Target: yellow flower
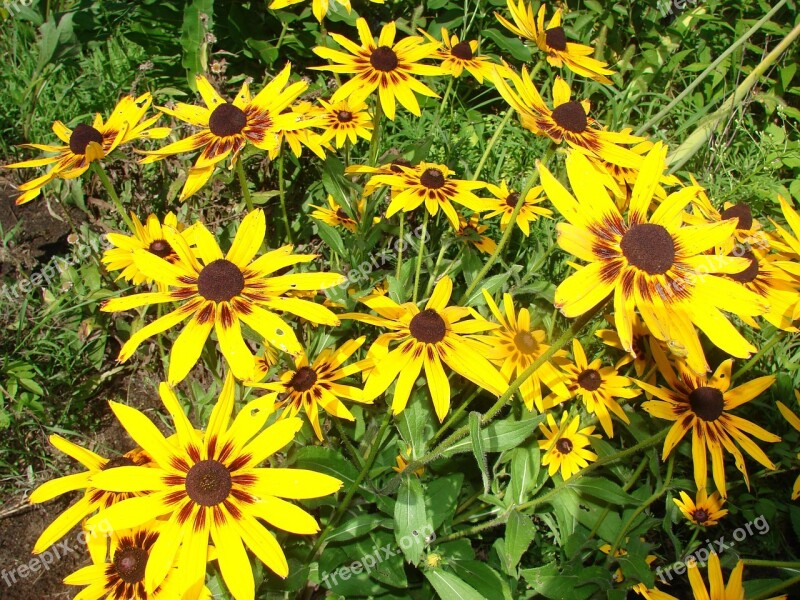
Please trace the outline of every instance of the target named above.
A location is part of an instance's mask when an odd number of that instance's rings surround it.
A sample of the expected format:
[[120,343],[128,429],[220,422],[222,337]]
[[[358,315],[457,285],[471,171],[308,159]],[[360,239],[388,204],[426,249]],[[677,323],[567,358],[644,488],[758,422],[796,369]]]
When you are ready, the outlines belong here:
[[126,362],[144,340],[177,325],[191,316],[191,320],[177,338],[171,351],[168,378],[171,385],[183,380],[198,360],[206,340],[214,328],[223,355],[238,379],[253,380],[256,359],[242,337],[241,322],[245,323],[275,347],[294,354],[302,351],[292,328],[273,311],[287,312],[301,316],[315,323],[338,325],[340,321],[330,310],[319,304],[290,296],[288,292],[316,290],[337,285],[345,279],[337,273],[322,272],[269,276],[276,271],[294,264],[313,261],[316,255],[292,254],[292,246],[285,246],[255,258],[267,232],[263,210],[257,209],[244,217],[229,252],[224,256],[213,236],[200,222],[195,225],[193,238],[197,246],[197,256],[177,231],[166,228],[166,239],[181,260],[173,264],[145,250],[133,250],[134,263],[142,272],[170,288],[167,292],[143,293],[106,301],[101,310],[108,312],[121,311],[156,303],[179,302],[179,307],[135,332],[122,348],[118,360]]
[[489,227],[480,223],[480,219],[478,215],[472,215],[468,221],[462,216],[458,214],[459,224],[456,235],[467,243],[471,243],[480,251],[486,254],[492,254],[496,249],[496,243],[489,237],[482,235]]
[[773,443],[780,441],[779,437],[751,422],[735,415],[731,411],[755,398],[774,383],[775,376],[763,376],[730,390],[732,358],[721,363],[711,378],[696,374],[681,361],[677,363],[678,371],[677,375],[659,346],[653,346],[652,350],[659,369],[669,387],[659,387],[636,380],[637,385],[657,398],[643,403],[642,408],[655,417],[675,421],[665,440],[662,456],[664,461],[687,433],[691,430],[693,465],[696,485],[698,489],[707,487],[707,448],[711,455],[714,485],[725,498],[727,494],[723,451],[734,455],[736,468],[742,473],[749,490],[749,481],[743,456],[736,443],[767,469],[774,470],[775,466],[762,450],[746,434],[751,435],[762,441]]
[[[405,453],[398,454],[396,457],[396,466],[391,469],[398,473],[402,473],[407,467],[411,458],[411,447],[407,446]],[[419,467],[412,472],[418,477],[421,477],[424,473],[425,469],[424,465]]]
[[[311,212],[311,217],[315,218],[333,227],[342,227],[353,233],[357,231],[358,223],[348,215],[338,203],[334,200],[333,196],[329,194],[327,199],[329,208],[315,206],[311,205],[315,210]],[[358,203],[361,209],[363,203]]]
[[154,117],[141,121],[151,104],[152,98],[148,92],[138,97],[128,96],[121,99],[106,122],[98,112],[91,125],[80,123],[72,131],[60,121],[56,121],[52,127],[55,134],[66,145],[58,146],[39,144],[24,144],[20,147],[42,150],[56,155],[5,165],[5,168],[25,168],[52,165],[46,174],[20,185],[18,189],[23,192],[16,200],[16,204],[21,204],[31,201],[39,195],[41,188],[55,178],[68,179],[79,177],[89,168],[92,162],[104,159],[119,147],[136,139],[160,139],[170,134],[170,128],[151,128],[160,116]]
[[[348,14],[351,12],[351,0],[313,0],[312,11],[316,19],[321,23],[323,19],[327,14],[331,1],[335,4],[340,4],[347,10]],[[275,10],[281,9],[298,3],[304,0],[273,0],[268,8]],[[383,4],[385,0],[370,0],[371,2]]]
[[321,99],[319,101],[325,110],[319,113],[323,120],[324,131],[321,137],[323,144],[334,138],[336,147],[341,148],[348,139],[353,144],[357,143],[357,138],[361,137],[368,141],[372,138],[373,121],[365,103],[351,98],[346,98],[338,102],[329,103]]
[[300,419],[284,419],[264,429],[275,394],[251,402],[231,421],[234,404],[234,379],[229,372],[218,400],[213,409],[205,432],[197,432],[187,418],[174,392],[162,382],[159,394],[174,423],[177,439],[170,443],[143,413],[126,405],[110,402],[111,408],[125,429],[153,457],[154,467],[122,467],[97,473],[90,482],[100,489],[143,493],[138,497],[116,503],[86,522],[89,528],[105,521],[115,530],[136,527],[157,518],[163,518],[163,528],[150,553],[160,559],[148,561],[144,570],[144,588],[151,593],[166,578],[174,562],[178,564],[182,592],[193,598],[203,588],[209,542],[213,540],[222,577],[235,600],[254,598],[254,579],[246,547],[264,564],[281,577],[287,577],[289,569],[284,553],[274,536],[259,520],[290,533],[307,535],[319,532],[317,521],[304,510],[286,501],[321,497],[336,493],[342,481],[317,472],[287,468],[257,467],[266,459],[291,442],[302,425]]
[[[707,589],[700,573],[698,564],[696,560],[687,561],[687,573],[694,597],[698,599],[719,600],[744,600],[745,594],[742,582],[744,562],[739,560],[729,577],[727,585],[725,585],[720,562],[717,553],[712,551],[707,566],[707,570],[709,582],[709,588]],[[786,600],[786,595],[771,598],[768,600]]]
[[[441,66],[445,72],[455,77],[460,77],[465,69],[481,84],[485,78],[491,80],[493,76],[493,66],[502,71],[504,66],[495,64],[488,58],[478,55],[478,42],[474,40],[470,41],[460,41],[457,35],[451,36],[446,28],[441,27],[441,45],[431,57],[441,61]],[[426,32],[421,30],[424,36],[438,45],[438,41]]]
[[255,97],[251,96],[248,82],[244,83],[233,102],[226,102],[216,91],[204,76],[198,76],[196,80],[198,89],[205,103],[205,107],[178,103],[173,109],[160,106],[159,110],[180,120],[200,128],[199,132],[154,151],[144,152],[147,156],[139,162],[146,164],[161,160],[169,156],[203,149],[190,171],[179,200],[184,201],[202,188],[211,176],[217,164],[231,156],[231,168],[235,165],[240,153],[247,143],[268,152],[272,159],[278,155],[281,130],[296,127],[298,118],[293,112],[281,112],[309,87],[307,83],[300,81],[287,86],[292,68],[288,65]]
[[547,424],[539,424],[539,428],[546,438],[538,441],[539,448],[544,454],[542,458],[542,465],[548,466],[548,473],[551,478],[560,470],[564,481],[598,458],[594,452],[586,449],[590,444],[590,437],[601,437],[594,433],[594,426],[580,429],[580,418],[577,414],[568,422],[568,413],[564,411],[561,417],[560,425],[556,423],[551,413],[547,414]]
[[444,72],[441,67],[418,63],[423,59],[432,57],[438,47],[438,43],[426,43],[418,36],[406,37],[395,44],[396,28],[395,21],[385,24],[377,41],[373,37],[365,19],[359,18],[356,24],[361,42],[361,46],[336,33],[330,33],[331,37],[351,54],[321,46],[314,48],[314,53],[337,64],[312,68],[340,73],[353,73],[353,77],[339,88],[330,99],[334,103],[349,97],[362,101],[377,89],[381,107],[388,118],[394,121],[396,109],[395,99],[408,110],[418,117],[422,114],[414,92],[435,98],[439,96],[413,76],[440,75]]
[[696,525],[703,527],[708,527],[716,525],[718,521],[728,514],[728,509],[722,509],[726,499],[720,497],[719,492],[715,491],[709,497],[705,488],[700,488],[697,493],[697,498],[695,503],[686,492],[680,491],[680,500],[674,497],[673,501],[688,520]]
[[[783,417],[798,431],[800,431],[800,420],[786,405],[781,402],[777,402],[777,405]],[[800,477],[799,475],[794,484],[792,495],[792,500],[797,500],[800,496]],[[800,391],[795,390],[795,396],[798,402],[800,402]],[[800,453],[798,453],[797,458],[800,459]]]
[[520,193],[509,189],[504,181],[498,186],[488,183],[486,188],[495,198],[485,200],[488,212],[483,218],[488,219],[502,214],[500,228],[504,231],[511,221],[511,216],[517,205],[521,201],[523,205],[518,212],[515,223],[526,237],[530,235],[530,223],[536,221],[541,217],[549,217],[553,214],[551,210],[538,205],[546,199],[542,194],[543,190],[542,186],[535,186],[529,190],[524,199],[520,200]]
[[[392,404],[392,412],[396,415],[404,410],[416,381],[423,367],[437,416],[441,423],[449,411],[451,398],[450,384],[442,363],[472,382],[498,396],[507,389],[507,382],[484,356],[485,346],[469,337],[474,333],[494,329],[497,325],[484,320],[472,309],[448,305],[452,291],[452,280],[445,275],[437,283],[430,298],[421,312],[414,303],[397,304],[386,296],[369,296],[360,300],[380,316],[375,316],[349,312],[340,317],[388,328],[393,331],[381,334],[371,346],[367,358],[373,359],[376,366],[370,372],[365,382],[364,397],[367,401],[373,400],[383,393],[397,379]],[[389,346],[393,341],[399,344],[390,351]]]
[[557,9],[547,26],[544,25],[546,4],[540,6],[536,20],[534,21],[532,6],[521,0],[515,5],[514,0],[508,0],[507,4],[514,24],[505,19],[501,14],[495,13],[496,18],[507,28],[519,36],[535,42],[540,49],[547,54],[547,60],[550,65],[559,68],[564,64],[571,70],[577,74],[605,84],[613,84],[607,76],[615,73],[607,68],[608,64],[590,57],[596,51],[592,47],[567,41],[565,32],[561,24],[562,9]]

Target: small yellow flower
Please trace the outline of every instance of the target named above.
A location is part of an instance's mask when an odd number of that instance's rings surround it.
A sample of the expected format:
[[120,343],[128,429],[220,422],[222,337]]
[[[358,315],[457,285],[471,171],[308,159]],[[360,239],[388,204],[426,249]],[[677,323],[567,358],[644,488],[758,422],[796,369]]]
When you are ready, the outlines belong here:
[[680,500],[674,497],[673,501],[688,520],[696,525],[703,527],[715,526],[721,518],[728,514],[728,509],[721,509],[726,500],[720,497],[719,493],[716,491],[709,497],[705,488],[700,488],[697,493],[697,498],[695,503],[686,492],[680,491]]
[[539,428],[546,438],[538,441],[539,448],[544,454],[541,465],[548,466],[548,473],[551,478],[560,470],[562,478],[566,480],[597,459],[597,455],[587,448],[590,444],[590,437],[601,437],[597,434],[593,434],[594,425],[579,430],[580,424],[580,418],[577,414],[567,425],[568,413],[564,411],[561,417],[560,425],[556,423],[551,413],[547,413],[547,424],[540,424]]

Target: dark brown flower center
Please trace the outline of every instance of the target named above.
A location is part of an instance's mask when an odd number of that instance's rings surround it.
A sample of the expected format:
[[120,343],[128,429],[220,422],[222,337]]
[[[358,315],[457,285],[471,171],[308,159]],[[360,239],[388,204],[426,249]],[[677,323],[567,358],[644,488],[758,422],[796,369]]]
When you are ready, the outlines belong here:
[[750,263],[747,268],[740,272],[728,275],[736,281],[742,283],[746,283],[751,282],[756,279],[759,273],[759,265],[758,260],[752,251],[747,251],[740,257],[749,259]]
[[345,211],[344,211],[341,207],[336,210],[336,216],[341,219],[349,219],[349,217]]
[[353,116],[352,112],[344,110],[337,111],[337,118],[339,122],[343,123],[347,123],[353,120]]
[[654,224],[645,223],[633,225],[623,236],[620,244],[623,254],[629,263],[651,275],[666,273],[674,263],[675,257],[675,246],[671,235],[663,226]]
[[598,371],[594,369],[586,369],[578,375],[577,382],[582,388],[588,391],[594,391],[598,389],[602,383],[602,379]]
[[438,189],[444,186],[445,182],[444,176],[441,170],[433,168],[427,168],[420,178],[420,183],[424,186],[430,189]]
[[532,354],[538,349],[538,345],[532,334],[528,331],[523,330],[517,333],[514,338],[514,343],[519,351],[525,354]]
[[144,578],[146,566],[149,556],[147,552],[141,548],[130,546],[118,548],[114,554],[113,564],[117,574],[126,584],[135,584],[141,582]]
[[555,448],[562,454],[569,454],[573,449],[573,445],[572,441],[566,438],[559,438],[555,444]]
[[230,473],[223,464],[215,460],[205,460],[197,463],[188,471],[185,481],[186,492],[192,501],[203,506],[214,506],[224,501],[228,496],[232,487],[232,481]]
[[403,172],[401,167],[412,167],[412,162],[404,158],[397,158],[390,163],[389,168],[393,173],[398,173],[398,174]]
[[131,459],[125,456],[118,456],[108,460],[101,469],[105,470],[118,467],[132,466],[136,466],[136,463]]
[[469,60],[473,59],[474,54],[469,43],[465,41],[461,41],[454,45],[451,49],[451,55],[459,59],[464,60]]
[[547,46],[555,50],[560,51],[566,50],[566,45],[567,43],[565,33],[563,27],[560,26],[554,27],[545,31],[545,42]]
[[234,297],[241,293],[245,285],[244,277],[240,269],[233,263],[224,259],[218,259],[205,266],[200,273],[198,279],[198,293],[206,299],[216,302],[230,301]]
[[289,382],[289,387],[298,392],[303,392],[312,388],[317,380],[317,375],[314,369],[307,366],[304,366],[297,370]]
[[440,315],[434,309],[425,309],[413,317],[409,325],[409,330],[412,336],[422,343],[438,343],[445,337],[446,331],[446,324]]
[[515,208],[519,200],[520,195],[519,192],[512,192],[507,196],[506,200],[506,204],[511,208]]
[[161,239],[159,240],[155,240],[149,245],[148,250],[151,253],[161,258],[165,258],[173,254],[173,250],[170,244],[165,240]]
[[723,393],[718,389],[713,387],[703,386],[692,391],[689,395],[689,402],[692,412],[704,421],[714,421],[720,417],[724,409],[724,400]]
[[398,59],[396,54],[389,46],[379,46],[370,54],[370,63],[374,69],[384,72],[388,72],[397,68],[398,64]]
[[245,126],[247,122],[245,113],[239,108],[230,103],[218,105],[211,114],[209,121],[209,128],[212,134],[219,137],[224,137],[239,134]]
[[705,509],[699,508],[693,512],[693,516],[694,520],[701,524],[706,522],[710,518],[708,513]]
[[723,211],[720,216],[724,220],[738,217],[737,230],[748,230],[752,228],[753,224],[753,220],[752,213],[748,205],[744,204],[736,204]]
[[103,136],[98,130],[91,126],[84,124],[80,124],[75,127],[70,136],[69,145],[71,152],[77,155],[84,155],[87,147],[92,141],[102,145],[103,141]]
[[631,347],[636,359],[639,360],[644,360],[646,356],[646,353],[644,336],[634,335],[631,341]]
[[552,113],[552,117],[557,124],[562,128],[573,133],[581,133],[586,130],[588,123],[587,115],[583,107],[579,102],[573,101],[568,101],[556,107]]

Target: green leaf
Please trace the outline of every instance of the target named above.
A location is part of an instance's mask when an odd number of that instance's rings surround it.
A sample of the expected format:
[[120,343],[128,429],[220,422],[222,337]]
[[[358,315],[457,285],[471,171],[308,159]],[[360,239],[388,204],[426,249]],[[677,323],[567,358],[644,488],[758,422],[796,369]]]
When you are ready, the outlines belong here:
[[401,483],[398,492],[394,515],[395,523],[395,537],[398,545],[402,550],[406,560],[416,565],[422,557],[428,538],[433,535],[434,530],[428,518],[421,482],[414,476],[406,476]]
[[341,542],[362,536],[380,527],[391,529],[392,523],[391,519],[380,518],[372,514],[364,514],[356,517],[348,521],[335,529],[326,537],[326,543],[332,543]]
[[346,256],[344,244],[340,234],[335,228],[321,221],[315,221],[318,231],[320,237],[323,241],[334,253],[343,258]]
[[[521,420],[515,420],[511,417],[504,420],[493,422],[481,431],[482,445],[486,452],[499,452],[516,447],[533,434],[538,424],[544,419],[544,415],[537,415],[532,418]],[[449,457],[456,453],[467,452],[473,448],[470,438],[464,438],[445,451],[442,456]]]
[[568,487],[577,490],[580,495],[587,495],[607,502],[614,505],[625,505],[634,504],[638,502],[634,497],[627,493],[618,485],[608,480],[599,478],[582,477],[568,482]]
[[509,516],[506,526],[505,547],[506,552],[504,557],[506,573],[513,575],[517,565],[535,537],[536,531],[531,518],[514,510]]
[[464,477],[463,473],[456,473],[436,478],[427,484],[424,494],[427,512],[434,530],[438,530],[443,523],[450,521],[453,517],[458,504],[458,500],[463,483]]
[[502,575],[485,563],[475,560],[456,560],[450,562],[449,565],[453,572],[485,598],[508,600],[512,600],[511,591],[507,582]]
[[441,600],[486,600],[483,596],[457,576],[449,572],[437,568],[436,570],[424,571],[425,576],[431,584]]
[[482,475],[484,489],[484,493],[488,493],[489,489],[489,477],[488,466],[486,458],[486,452],[483,446],[483,440],[481,437],[481,413],[474,411],[469,414],[470,437],[472,444],[472,449]]
[[530,62],[532,58],[530,51],[520,39],[507,37],[497,30],[491,28],[483,30],[483,35],[496,43],[499,48],[511,54],[514,58],[523,62]]
[[610,576],[602,567],[590,567],[582,569],[579,575],[566,571],[560,572],[555,564],[550,564],[542,567],[522,570],[521,574],[533,590],[546,598],[553,600],[562,600],[566,598],[573,600],[584,600],[595,596],[603,583],[609,588]]
[[213,27],[213,16],[214,0],[193,0],[185,6],[180,41],[183,52],[181,64],[186,70],[187,81],[190,88],[195,91],[197,90],[195,76],[207,72],[207,34]]
[[537,447],[533,447],[527,448],[516,448],[512,450],[511,467],[511,479],[509,485],[509,497],[508,501],[517,504],[521,504],[526,500],[528,492],[533,488],[537,481],[540,471],[541,454]]
[[[315,446],[305,446],[298,451],[293,466],[300,468],[305,468],[321,472],[338,478],[343,481],[345,487],[352,485],[356,480],[358,473],[354,466],[343,457],[338,451],[331,448]],[[362,484],[360,493],[370,500],[374,500],[374,495]]]

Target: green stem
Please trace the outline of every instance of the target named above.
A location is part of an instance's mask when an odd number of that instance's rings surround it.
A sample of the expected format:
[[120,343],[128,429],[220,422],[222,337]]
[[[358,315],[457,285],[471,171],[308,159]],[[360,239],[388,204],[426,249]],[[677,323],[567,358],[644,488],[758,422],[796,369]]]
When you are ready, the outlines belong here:
[[709,75],[715,71],[718,65],[741,46],[759,29],[785,4],[787,0],[780,0],[764,17],[757,22],[749,29],[718,57],[699,75],[675,98],[665,107],[638,129],[634,134],[639,136],[656,124],[669,114],[672,109],[686,97]]
[[796,561],[791,562],[781,561],[777,561],[765,559],[755,559],[743,558],[742,561],[747,566],[754,566],[778,568],[796,569],[800,569],[800,562]]
[[449,242],[444,242],[441,246],[435,262],[434,267],[428,282],[424,295],[426,298],[430,296],[432,289],[438,275],[439,268],[443,259],[444,254],[449,247]]
[[419,284],[423,259],[426,247],[425,241],[427,237],[427,231],[429,219],[429,213],[426,208],[424,210],[423,221],[421,233],[419,240],[416,266],[414,283],[412,300],[413,304],[417,302]]
[[384,419],[376,436],[373,442],[368,456],[362,468],[357,477],[351,485],[342,501],[324,529],[317,539],[305,562],[308,564],[314,560],[324,544],[325,538],[336,525],[349,507],[354,495],[372,467],[374,462],[377,457],[384,435],[391,421],[392,414],[390,410],[387,410]]
[[135,228],[130,218],[126,212],[109,178],[100,161],[93,161],[90,163],[93,171],[98,177],[119,214],[131,232],[135,233]]
[[[474,290],[483,280],[491,268],[498,259],[511,236],[517,216],[524,205],[524,199],[539,179],[539,169],[535,166],[533,171],[520,192],[519,200],[515,206],[510,218],[509,224],[500,239],[495,250],[491,255],[481,270],[468,287],[458,304],[464,305]],[[548,148],[541,162],[545,166],[555,151],[555,145],[551,143]]]
[[370,141],[369,158],[369,166],[377,166],[377,162],[381,132],[383,111],[382,113],[382,106],[378,98],[375,103],[375,107],[373,115],[373,127],[372,136]]
[[[236,164],[236,169],[241,189],[242,194],[246,204],[248,212],[252,212],[254,209],[243,166],[243,160],[241,157],[237,157]],[[279,158],[280,164],[282,164],[282,159],[283,153],[280,151]],[[282,171],[279,165],[279,171]]]
[[773,335],[771,339],[760,348],[742,367],[735,372],[731,378],[731,382],[735,381],[740,377],[746,373],[783,339],[783,330],[777,330]]
[[[629,478],[625,482],[622,488],[625,492],[629,491],[634,484],[638,481],[641,474],[649,461],[649,457],[645,456]],[[589,535],[589,539],[592,539],[596,534],[602,524],[602,523],[609,513],[611,509],[611,506],[605,508],[595,524]]]
[[402,264],[403,252],[403,244],[399,242],[403,240],[405,219],[405,212],[400,212],[399,235],[399,239],[397,246],[397,254],[396,277],[397,281],[400,282]]
[[[773,597],[776,593],[800,583],[800,575],[799,575],[782,582],[779,582],[756,595],[752,600],[762,600]],[[745,559],[745,564],[747,564],[747,559]]]
[[450,426],[457,421],[475,397],[480,393],[481,389],[480,387],[476,387],[475,391],[463,402],[462,402],[450,416],[446,422],[442,425],[431,440],[431,443],[435,443]]
[[500,123],[491,138],[472,176],[472,180],[478,180],[480,174],[501,133],[508,122],[513,112],[513,111],[510,107],[506,112]]
[[332,420],[335,427],[340,438],[344,443],[353,461],[358,468],[363,468],[363,459],[356,448],[353,445],[351,441],[339,419],[333,418]]
[[287,209],[286,205],[284,171],[284,154],[281,150],[278,159],[279,196],[279,197],[284,223],[286,230],[287,238],[290,244],[294,243]]
[[448,84],[442,99],[437,116],[434,122],[433,130],[437,124],[446,107],[449,100],[455,78],[451,76],[449,79]]

